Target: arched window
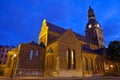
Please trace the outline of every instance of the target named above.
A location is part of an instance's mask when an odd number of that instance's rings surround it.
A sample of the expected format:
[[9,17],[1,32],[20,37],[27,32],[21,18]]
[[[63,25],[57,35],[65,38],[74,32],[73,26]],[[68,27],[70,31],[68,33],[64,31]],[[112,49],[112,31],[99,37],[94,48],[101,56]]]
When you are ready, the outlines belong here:
[[33,50],[31,50],[30,53],[30,61],[32,59],[33,55]]
[[75,50],[72,50],[71,55],[71,63],[72,69],[75,69],[76,67],[75,54]]
[[36,52],[36,56],[37,58],[39,54],[38,53],[38,49]]
[[99,64],[99,65],[101,72],[103,70],[103,66],[101,61]]
[[69,70],[71,67],[71,60],[70,49],[68,49],[66,50],[67,62],[67,66]]
[[94,59],[90,58],[90,70],[93,70],[93,60]]
[[88,71],[88,60],[85,56],[83,59],[83,64],[85,72],[86,71]]
[[100,68],[100,61],[99,63],[98,59],[96,59],[96,68],[99,72]]
[[68,69],[75,69],[76,67],[75,54],[75,50],[73,49],[74,50],[67,49],[66,52],[67,59],[67,63]]

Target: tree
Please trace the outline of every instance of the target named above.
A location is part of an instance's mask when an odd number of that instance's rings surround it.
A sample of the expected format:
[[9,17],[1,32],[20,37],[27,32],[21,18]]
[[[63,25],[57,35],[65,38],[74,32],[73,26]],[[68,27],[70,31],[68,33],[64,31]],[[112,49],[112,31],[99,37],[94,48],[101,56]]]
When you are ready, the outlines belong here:
[[116,41],[111,41],[108,47],[109,52],[108,53],[108,57],[110,60],[120,62],[120,41],[114,40]]

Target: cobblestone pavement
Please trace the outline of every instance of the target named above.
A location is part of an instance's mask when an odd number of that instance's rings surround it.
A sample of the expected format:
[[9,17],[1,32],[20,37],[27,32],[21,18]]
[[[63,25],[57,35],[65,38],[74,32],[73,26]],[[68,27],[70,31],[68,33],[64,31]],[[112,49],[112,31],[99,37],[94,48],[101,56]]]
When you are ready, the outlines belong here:
[[86,77],[82,78],[78,77],[15,77],[11,78],[7,77],[0,77],[0,80],[120,80],[120,77],[117,77],[108,76],[104,77]]

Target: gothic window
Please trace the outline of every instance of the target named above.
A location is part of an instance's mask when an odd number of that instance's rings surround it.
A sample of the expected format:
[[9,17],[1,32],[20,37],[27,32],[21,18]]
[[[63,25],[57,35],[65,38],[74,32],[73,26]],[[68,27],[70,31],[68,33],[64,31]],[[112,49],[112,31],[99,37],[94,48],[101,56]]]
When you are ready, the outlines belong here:
[[88,60],[85,56],[83,59],[83,64],[85,72],[86,71],[88,71]]
[[70,69],[75,69],[76,67],[75,54],[75,50],[66,49],[68,50],[66,50],[66,54],[67,58],[66,56],[67,60],[67,68]]
[[53,53],[53,49],[50,47],[47,52],[49,53]]
[[38,50],[36,52],[36,57],[39,55]]
[[90,58],[90,70],[93,70],[93,60],[94,59]]
[[102,65],[103,64],[99,63],[99,67],[102,72]]
[[72,50],[71,55],[71,63],[72,69],[75,69],[76,68],[75,55],[75,50]]
[[66,53],[67,55],[67,66],[69,70],[71,67],[71,57],[70,53],[71,55],[70,50],[71,49],[67,49]]
[[33,55],[33,50],[31,50],[30,53],[30,61],[32,59]]
[[99,72],[100,68],[99,64],[100,64],[97,58],[96,63],[96,68]]

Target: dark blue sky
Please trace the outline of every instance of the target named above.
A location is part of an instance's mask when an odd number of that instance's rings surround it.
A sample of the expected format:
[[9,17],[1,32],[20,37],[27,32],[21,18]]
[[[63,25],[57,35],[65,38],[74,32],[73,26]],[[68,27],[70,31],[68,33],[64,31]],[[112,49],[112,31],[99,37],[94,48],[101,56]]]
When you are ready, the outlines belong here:
[[100,23],[103,29],[105,38],[106,46],[108,45],[110,41],[115,40],[120,40],[120,0],[0,0],[0,45],[13,45],[17,47],[18,44],[21,43],[30,42],[34,36],[34,38],[37,43],[39,33],[41,28],[42,22],[42,21],[44,18],[48,20],[47,21],[60,26],[67,29],[71,28],[74,31],[83,35],[85,35],[85,30],[88,19],[89,18],[87,16],[89,4],[93,8],[96,16],[96,20]]

